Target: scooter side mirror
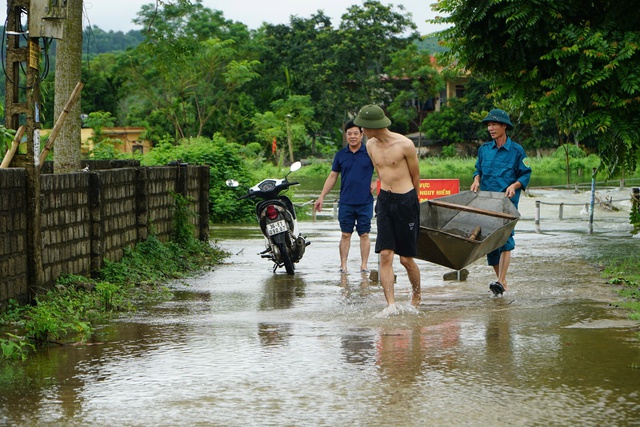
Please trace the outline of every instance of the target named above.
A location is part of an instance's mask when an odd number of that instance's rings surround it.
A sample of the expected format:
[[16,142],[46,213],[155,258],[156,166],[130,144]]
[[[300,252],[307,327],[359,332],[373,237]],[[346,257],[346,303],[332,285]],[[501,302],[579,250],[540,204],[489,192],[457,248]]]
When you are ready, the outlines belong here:
[[296,171],[300,169],[302,165],[300,161],[297,161],[293,163],[292,164],[290,167],[290,172],[292,172]]
[[239,182],[235,180],[231,179],[227,179],[225,183],[227,187],[233,188],[237,188],[239,186]]

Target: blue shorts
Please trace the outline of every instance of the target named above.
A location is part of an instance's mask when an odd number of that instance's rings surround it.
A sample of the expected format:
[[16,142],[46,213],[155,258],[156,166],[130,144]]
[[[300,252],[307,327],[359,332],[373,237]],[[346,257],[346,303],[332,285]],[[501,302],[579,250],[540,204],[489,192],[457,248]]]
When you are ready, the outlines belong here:
[[341,231],[344,233],[353,233],[354,226],[359,235],[371,232],[371,221],[373,214],[373,200],[370,203],[355,205],[339,203],[338,217]]
[[487,254],[487,262],[489,266],[499,265],[500,257],[502,252],[508,251],[512,251],[515,247],[515,241],[513,237],[513,232],[505,244],[499,248]]

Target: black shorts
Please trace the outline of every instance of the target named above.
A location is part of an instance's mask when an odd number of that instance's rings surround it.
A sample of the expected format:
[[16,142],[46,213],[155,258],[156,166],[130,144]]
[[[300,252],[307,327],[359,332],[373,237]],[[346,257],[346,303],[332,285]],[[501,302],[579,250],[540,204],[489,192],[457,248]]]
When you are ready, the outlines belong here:
[[420,221],[420,210],[419,201],[415,189],[403,194],[398,194],[383,190],[381,190],[378,196],[375,210],[377,217],[377,234],[376,239],[375,252],[379,253],[383,250],[391,249],[400,256],[415,257],[417,253],[417,243]]

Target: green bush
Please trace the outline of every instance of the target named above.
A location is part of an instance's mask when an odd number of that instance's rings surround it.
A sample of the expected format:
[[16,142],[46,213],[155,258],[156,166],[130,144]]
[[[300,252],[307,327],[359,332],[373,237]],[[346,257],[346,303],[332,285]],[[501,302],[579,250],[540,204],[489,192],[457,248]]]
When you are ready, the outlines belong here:
[[587,157],[587,153],[580,147],[573,144],[563,144],[557,148],[554,152],[551,157],[556,158],[565,159],[568,151],[569,159],[578,159]]
[[0,359],[13,360],[26,360],[29,351],[35,351],[35,345],[25,341],[21,337],[7,332],[8,339],[0,338]]
[[442,148],[441,156],[444,158],[452,158],[456,157],[456,149],[454,145],[447,145]]
[[170,140],[165,140],[156,146],[141,162],[145,165],[166,165],[173,161],[179,160],[194,165],[208,165],[210,169],[210,220],[215,223],[234,222],[247,220],[253,217],[253,204],[249,201],[237,200],[238,192],[228,188],[225,183],[227,179],[235,179],[245,188],[253,184],[254,179],[241,152],[248,149],[235,143],[228,142],[225,138],[219,135],[215,135],[212,139],[201,137],[180,140],[177,145],[172,144]]

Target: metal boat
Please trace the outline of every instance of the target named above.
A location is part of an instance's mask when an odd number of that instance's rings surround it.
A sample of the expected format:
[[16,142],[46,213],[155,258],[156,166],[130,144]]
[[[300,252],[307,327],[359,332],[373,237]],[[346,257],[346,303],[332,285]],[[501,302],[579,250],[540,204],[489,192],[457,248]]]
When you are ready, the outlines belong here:
[[512,233],[520,215],[516,208],[502,192],[478,191],[480,192],[465,191],[460,193],[426,201],[420,204],[420,227],[418,239],[418,253],[416,258],[454,269],[459,270],[503,245]]

